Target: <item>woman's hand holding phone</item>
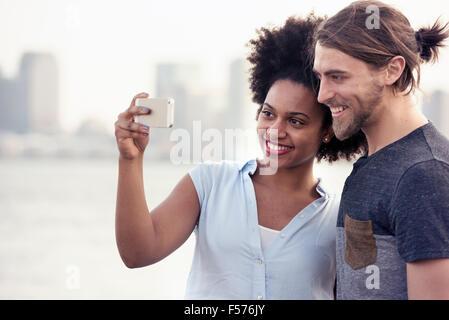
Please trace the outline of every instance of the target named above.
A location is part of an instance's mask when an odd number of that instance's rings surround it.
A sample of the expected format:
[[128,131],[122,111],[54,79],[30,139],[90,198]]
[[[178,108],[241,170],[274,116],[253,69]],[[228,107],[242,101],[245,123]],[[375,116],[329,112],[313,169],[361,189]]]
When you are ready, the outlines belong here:
[[115,124],[115,134],[118,147],[120,154],[120,158],[127,160],[133,160],[143,155],[145,149],[149,142],[150,132],[150,127],[136,123],[134,121],[135,116],[148,114],[152,111],[148,108],[135,106],[136,99],[141,98],[148,98],[150,94],[144,93],[138,93],[133,99],[128,109],[120,114]]

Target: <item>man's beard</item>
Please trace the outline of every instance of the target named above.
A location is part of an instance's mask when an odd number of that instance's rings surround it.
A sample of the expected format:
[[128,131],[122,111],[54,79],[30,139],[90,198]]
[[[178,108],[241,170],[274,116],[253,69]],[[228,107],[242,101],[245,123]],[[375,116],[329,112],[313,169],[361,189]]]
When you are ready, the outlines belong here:
[[348,121],[341,123],[335,119],[333,121],[333,128],[336,138],[341,141],[345,140],[358,133],[365,125],[368,119],[371,115],[374,109],[379,105],[382,98],[382,93],[384,89],[384,86],[382,86],[373,81],[372,87],[373,89],[370,95],[366,99],[362,101],[357,95],[355,98],[360,109],[356,112],[354,108],[347,104],[336,101],[330,101],[329,105],[345,105],[352,111],[350,115],[351,119]]

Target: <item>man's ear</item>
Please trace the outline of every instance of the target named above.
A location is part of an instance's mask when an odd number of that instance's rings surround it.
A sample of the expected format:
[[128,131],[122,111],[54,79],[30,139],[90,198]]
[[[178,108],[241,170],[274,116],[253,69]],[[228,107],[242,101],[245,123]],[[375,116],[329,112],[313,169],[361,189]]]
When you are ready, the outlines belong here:
[[406,63],[405,59],[401,56],[397,56],[393,58],[392,58],[386,67],[385,80],[385,85],[389,85],[390,86],[394,84],[401,76],[405,68],[406,64]]

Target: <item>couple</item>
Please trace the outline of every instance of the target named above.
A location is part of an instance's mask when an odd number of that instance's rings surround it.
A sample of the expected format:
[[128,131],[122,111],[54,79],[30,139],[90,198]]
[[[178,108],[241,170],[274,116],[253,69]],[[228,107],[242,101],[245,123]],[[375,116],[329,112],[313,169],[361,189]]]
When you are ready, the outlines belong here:
[[[245,163],[225,162],[199,165],[184,176],[166,200],[149,213],[143,186],[143,153],[149,141],[149,130],[133,122],[134,115],[152,112],[135,106],[135,99],[147,97],[144,93],[135,96],[129,108],[118,117],[115,131],[120,154],[116,222],[117,245],[124,263],[131,268],[147,266],[163,259],[184,243],[194,231],[196,235],[196,247],[186,292],[186,299],[333,299],[335,286],[338,299],[449,299],[449,142],[418,112],[411,94],[419,86],[419,70],[421,62],[436,61],[439,48],[449,33],[438,24],[415,32],[404,15],[390,6],[377,1],[356,1],[326,21],[311,14],[306,19],[290,18],[282,28],[260,29],[257,39],[250,40],[250,85],[254,101],[261,106],[257,113],[257,127],[264,156],[263,161],[251,160]],[[346,181],[341,197],[329,194],[321,181],[313,176],[314,160],[336,161],[342,158],[351,159],[359,153],[363,154],[355,163],[352,172]],[[379,28],[367,28],[367,8],[370,4],[379,8]],[[263,166],[276,158],[278,171],[272,175],[261,174]]]

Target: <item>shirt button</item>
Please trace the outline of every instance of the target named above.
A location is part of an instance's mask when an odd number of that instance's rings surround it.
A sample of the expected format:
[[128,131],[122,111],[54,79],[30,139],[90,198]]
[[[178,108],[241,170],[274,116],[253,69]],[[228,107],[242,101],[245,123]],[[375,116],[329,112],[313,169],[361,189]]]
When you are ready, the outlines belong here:
[[259,264],[263,264],[263,261],[260,259],[259,259],[257,261]]
[[281,238],[285,238],[286,235],[285,234],[281,234],[280,236]]
[[257,300],[263,300],[263,296],[259,295],[257,298]]
[[304,214],[301,214],[300,217],[302,219],[305,217]]

